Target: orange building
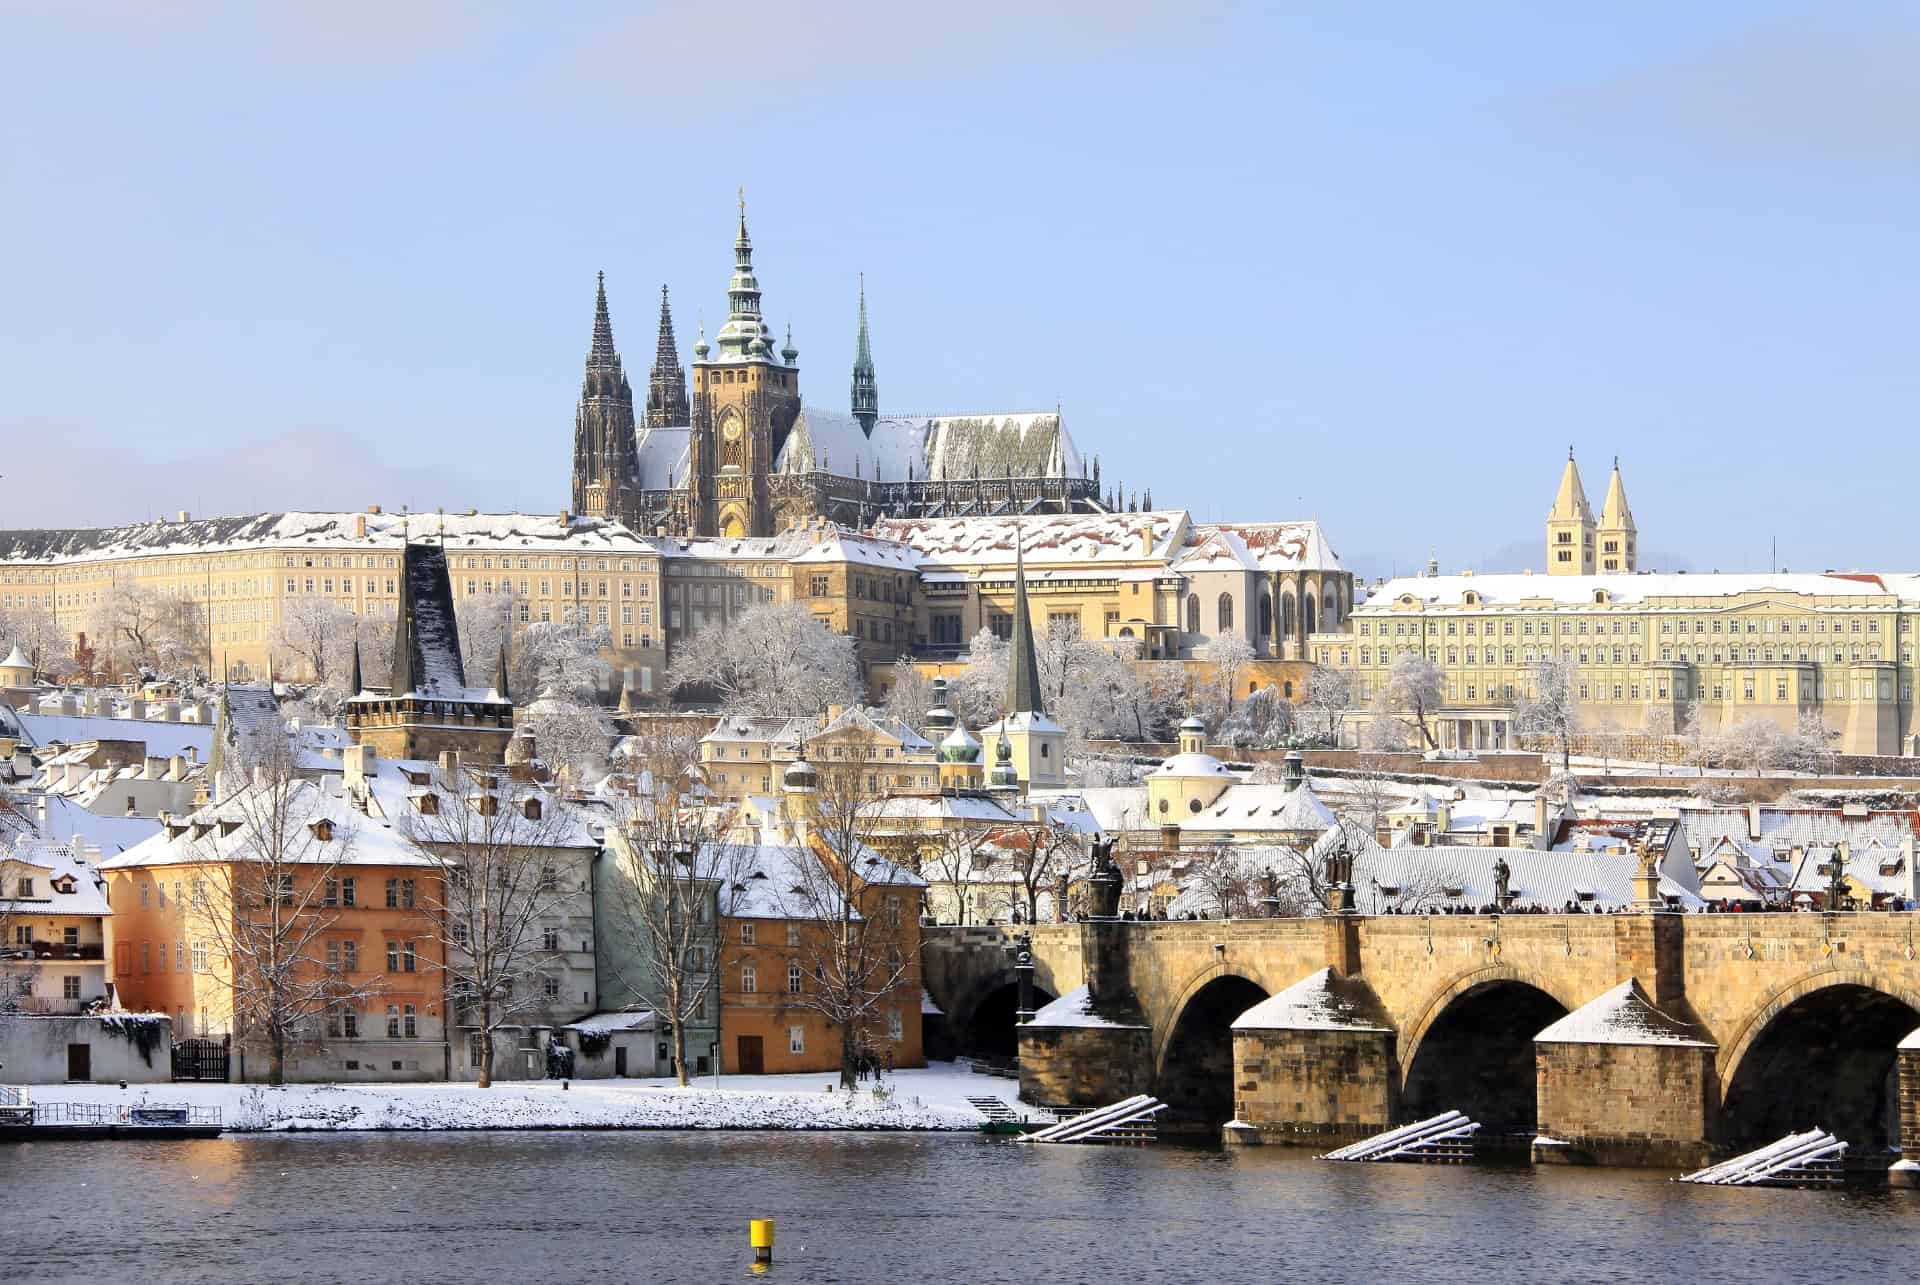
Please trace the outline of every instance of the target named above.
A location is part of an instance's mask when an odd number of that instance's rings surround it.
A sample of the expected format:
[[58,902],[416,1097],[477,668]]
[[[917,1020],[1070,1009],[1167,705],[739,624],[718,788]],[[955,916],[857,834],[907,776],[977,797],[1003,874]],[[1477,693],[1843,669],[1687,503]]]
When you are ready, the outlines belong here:
[[[828,840],[806,825],[804,806],[784,807],[736,844],[733,875],[720,893],[720,1018],[722,1070],[732,1074],[837,1072],[841,1066],[844,1027],[853,1019],[857,1048],[880,1066],[924,1066],[919,918],[925,882],[861,844],[851,867],[841,862]],[[813,771],[803,758],[786,771],[786,804],[796,804]],[[861,990],[881,992],[856,1018],[850,1018]]]
[[[185,817],[167,816],[161,832],[101,864],[111,907],[111,970],[124,1006],[172,1015],[176,1039],[230,1039],[232,1079],[265,1080],[271,1057],[252,1005],[236,991],[260,992],[249,961],[269,936],[281,943],[290,989],[303,995],[304,1021],[287,1049],[287,1080],[422,1080],[447,1078],[442,963],[423,909],[439,900],[429,884],[434,867],[391,829],[365,818],[319,781],[252,784]],[[280,927],[262,928],[269,898],[278,901]],[[333,998],[323,1004],[314,998],[324,987]]]

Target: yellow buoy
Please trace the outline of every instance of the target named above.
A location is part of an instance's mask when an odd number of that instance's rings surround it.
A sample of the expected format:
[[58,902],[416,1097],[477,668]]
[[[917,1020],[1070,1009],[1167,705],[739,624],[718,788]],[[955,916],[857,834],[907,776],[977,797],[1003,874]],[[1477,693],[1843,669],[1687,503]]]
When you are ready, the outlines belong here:
[[775,1235],[775,1228],[773,1219],[751,1219],[749,1225],[749,1235],[750,1245],[754,1252],[754,1259],[757,1264],[771,1264],[772,1260]]

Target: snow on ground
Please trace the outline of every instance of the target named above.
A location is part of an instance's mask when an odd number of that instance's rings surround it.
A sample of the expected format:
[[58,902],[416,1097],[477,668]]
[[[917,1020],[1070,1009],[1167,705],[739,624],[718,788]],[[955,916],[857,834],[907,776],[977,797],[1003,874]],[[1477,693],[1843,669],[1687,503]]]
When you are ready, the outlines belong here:
[[275,1089],[256,1085],[185,1083],[133,1085],[123,1090],[112,1084],[32,1086],[36,1103],[177,1104],[220,1107],[228,1131],[571,1129],[835,1130],[973,1130],[984,1117],[965,1102],[966,1095],[996,1095],[1010,1100],[1018,1090],[1011,1082],[977,1075],[951,1063],[935,1063],[925,1069],[904,1069],[883,1078],[888,1097],[876,1097],[870,1080],[850,1094],[826,1089],[837,1082],[834,1073],[768,1076],[724,1076],[716,1090],[711,1076],[682,1091],[669,1080],[573,1080],[564,1088],[555,1081],[498,1081],[486,1091],[469,1084],[304,1084]]

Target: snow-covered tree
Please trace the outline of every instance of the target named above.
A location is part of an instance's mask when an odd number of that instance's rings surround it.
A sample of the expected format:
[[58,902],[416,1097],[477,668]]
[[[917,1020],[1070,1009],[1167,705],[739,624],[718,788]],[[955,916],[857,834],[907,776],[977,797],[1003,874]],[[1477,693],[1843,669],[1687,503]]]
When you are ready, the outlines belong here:
[[1255,652],[1247,639],[1236,633],[1222,633],[1211,638],[1195,652],[1196,659],[1211,665],[1214,671],[1204,708],[1209,727],[1216,732],[1233,712],[1238,684],[1243,673],[1254,660]]
[[1417,651],[1400,652],[1394,659],[1376,703],[1381,710],[1394,715],[1418,732],[1422,745],[1429,750],[1438,746],[1429,724],[1429,718],[1444,704],[1444,677],[1438,666]]
[[[612,669],[605,656],[612,643],[608,627],[591,623],[585,608],[574,608],[560,622],[537,622],[524,626],[512,644],[512,671],[509,679],[517,694],[553,694],[578,703],[591,702],[609,685]],[[470,682],[480,674],[493,674],[496,661],[490,658],[482,670],[469,670]]]
[[545,695],[527,705],[522,716],[534,739],[540,758],[560,777],[571,784],[581,785],[605,766],[613,735],[610,719],[597,707],[552,695]]
[[1284,746],[1292,737],[1296,723],[1295,706],[1281,696],[1278,688],[1270,686],[1255,691],[1224,720],[1215,735],[1220,742],[1237,747],[1270,749]]
[[336,599],[320,595],[303,595],[286,600],[271,633],[272,646],[293,654],[300,668],[319,687],[329,688],[338,695],[352,695],[343,691],[349,677],[351,648],[357,635],[358,617]]
[[436,768],[433,810],[402,815],[399,831],[425,863],[426,878],[416,902],[418,929],[433,942],[446,976],[450,1004],[463,1024],[472,1026],[478,1047],[478,1087],[490,1088],[497,1030],[545,1007],[543,984],[558,950],[547,945],[546,927],[573,914],[586,894],[575,871],[561,866],[586,843],[578,816],[538,786],[515,780],[498,769],[457,766],[449,775]]
[[1748,717],[1731,724],[1713,737],[1713,756],[1719,763],[1735,770],[1749,770],[1756,776],[1783,765],[1787,754],[1787,736],[1773,723],[1761,717]]
[[206,655],[207,635],[204,605],[190,595],[166,594],[142,584],[119,582],[105,590],[91,613],[92,633],[106,652],[109,667],[119,673],[131,668],[152,673],[183,674]]
[[1784,756],[1785,764],[1789,769],[1818,775],[1832,773],[1837,756],[1836,739],[1838,734],[1830,728],[1817,710],[1805,709],[1798,717],[1795,729],[1787,735]]
[[1010,661],[1010,648],[1008,642],[995,636],[989,629],[982,628],[971,640],[965,668],[950,689],[950,701],[957,716],[969,727],[980,728],[1002,718]]
[[1540,738],[1560,754],[1563,772],[1571,772],[1571,752],[1574,739],[1582,730],[1577,681],[1577,668],[1571,657],[1549,657],[1532,664],[1529,695],[1520,703],[1514,718],[1514,730],[1522,735]]
[[36,670],[56,679],[64,676],[60,669],[71,662],[71,634],[59,625],[49,610],[40,605],[25,605],[12,608],[0,608],[0,656],[16,645]]
[[933,695],[932,683],[923,676],[911,660],[902,655],[890,669],[890,682],[883,705],[884,712],[890,717],[916,730],[924,730],[927,711],[932,707]]
[[[488,594],[472,594],[456,599],[454,611],[460,638],[463,665],[469,682],[481,686],[494,674],[502,648],[513,640],[513,600],[510,594],[496,592]],[[514,657],[515,669],[512,676],[521,695],[531,697],[538,689],[530,670],[521,670],[519,657]],[[524,672],[527,678],[524,684],[518,682]]]
[[710,693],[726,714],[788,717],[818,713],[828,706],[854,704],[863,688],[854,638],[829,631],[800,603],[761,603],[728,623],[710,626],[691,637],[669,667],[666,683],[674,691]]
[[1323,666],[1315,666],[1307,681],[1302,706],[1310,728],[1324,737],[1327,744],[1338,745],[1341,730],[1355,703],[1353,682],[1345,671]]
[[1027,923],[1037,922],[1040,894],[1054,889],[1063,875],[1070,878],[1081,871],[1087,851],[1081,835],[1046,816],[1040,804],[1031,805],[1043,815],[1030,815],[1016,824],[999,828],[994,835],[995,868],[1005,873],[1019,904],[1009,908],[1022,912]]

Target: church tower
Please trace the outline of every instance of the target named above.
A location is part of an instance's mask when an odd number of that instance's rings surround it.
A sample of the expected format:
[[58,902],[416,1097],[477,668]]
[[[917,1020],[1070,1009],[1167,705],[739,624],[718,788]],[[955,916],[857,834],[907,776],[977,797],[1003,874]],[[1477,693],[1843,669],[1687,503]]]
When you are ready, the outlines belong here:
[[631,520],[637,485],[635,423],[632,393],[614,343],[604,283],[604,273],[599,273],[593,329],[581,396],[577,407],[572,490],[572,511],[583,515]]
[[689,462],[693,534],[729,537],[772,535],[774,531],[770,472],[800,411],[796,351],[789,340],[779,353],[774,350],[772,333],[764,321],[742,197],[735,248],[735,267],[729,286],[729,314],[710,351],[695,347]]
[[1603,572],[1637,573],[1637,531],[1627,500],[1617,456],[1613,468],[1597,529],[1599,569]]
[[875,427],[879,414],[876,376],[871,354],[867,313],[864,292],[864,273],[860,278],[856,356],[853,368],[851,404],[852,416],[859,422],[864,434],[870,438]]
[[650,428],[688,425],[690,419],[686,375],[678,357],[667,287],[663,284],[656,354],[650,374],[645,423]]
[[1572,447],[1546,525],[1547,555],[1547,575],[1592,575],[1595,570],[1595,523],[1575,461]]

